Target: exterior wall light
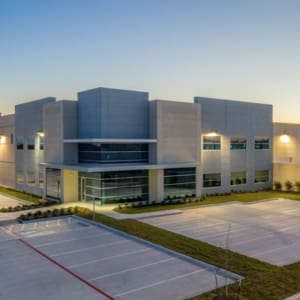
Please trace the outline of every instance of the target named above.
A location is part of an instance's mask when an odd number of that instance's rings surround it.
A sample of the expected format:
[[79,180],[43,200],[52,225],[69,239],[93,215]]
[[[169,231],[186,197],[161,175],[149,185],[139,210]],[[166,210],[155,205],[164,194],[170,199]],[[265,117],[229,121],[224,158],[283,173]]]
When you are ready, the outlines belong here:
[[289,143],[290,142],[290,138],[288,134],[282,134],[280,137],[280,142],[283,143]]
[[0,133],[0,144],[4,144],[6,141],[6,135],[5,135],[2,133]]
[[208,136],[212,136],[210,137],[218,136],[218,132],[215,130],[211,130],[206,134],[204,135]]
[[37,131],[37,135],[41,137],[44,137],[44,132],[42,130],[38,130],[40,131]]

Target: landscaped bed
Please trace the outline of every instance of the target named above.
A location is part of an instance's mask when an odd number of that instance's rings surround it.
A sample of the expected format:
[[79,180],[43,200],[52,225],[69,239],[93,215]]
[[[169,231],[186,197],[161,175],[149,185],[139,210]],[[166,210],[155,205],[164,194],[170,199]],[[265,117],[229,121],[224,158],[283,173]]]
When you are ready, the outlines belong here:
[[[231,271],[245,277],[242,283],[240,294],[240,299],[251,299],[255,300],[274,299],[282,299],[295,293],[300,290],[300,263],[297,263],[283,267],[279,267],[266,263],[226,250],[210,245],[206,243],[158,228],[132,219],[118,220],[100,214],[96,214],[95,221],[139,237],[181,253]],[[77,214],[82,217],[89,219],[93,219],[93,212],[85,208],[77,208]],[[195,299],[213,299],[217,294],[215,291],[192,298]],[[229,293],[233,295],[238,295],[240,287],[239,284],[234,284],[229,287]],[[48,212],[48,217],[55,216]],[[224,295],[224,290],[218,292]]]
[[300,192],[288,192],[282,191],[264,190],[266,191],[249,192],[229,193],[222,195],[216,195],[206,196],[199,199],[194,199],[188,198],[183,200],[183,199],[165,201],[162,203],[141,204],[134,207],[132,207],[132,204],[122,204],[118,207],[113,210],[118,211],[116,212],[131,214],[157,211],[190,207],[194,207],[206,205],[210,205],[223,203],[235,201],[244,202],[253,202],[267,199],[282,198],[300,201]]

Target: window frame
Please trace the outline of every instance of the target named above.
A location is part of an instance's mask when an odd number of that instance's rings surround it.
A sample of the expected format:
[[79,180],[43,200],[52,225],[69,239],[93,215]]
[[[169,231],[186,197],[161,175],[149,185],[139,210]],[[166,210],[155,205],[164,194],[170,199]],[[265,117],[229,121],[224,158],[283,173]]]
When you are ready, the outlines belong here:
[[[270,170],[255,170],[254,183],[257,184],[262,184],[269,183],[270,181]],[[265,181],[257,181],[257,175],[256,173],[259,172],[267,172],[267,180]]]
[[[247,148],[247,138],[244,136],[234,136],[230,138],[230,150],[234,150],[232,151],[239,150],[246,150]],[[233,139],[237,140],[236,142],[232,140],[235,140]],[[235,148],[234,146],[239,146]],[[244,141],[239,141],[239,140],[243,140]]]
[[[212,136],[204,135],[202,139],[202,144],[203,142],[202,148],[203,150],[207,150],[220,151],[221,149],[221,137],[220,135]],[[215,138],[215,142],[214,140]],[[209,141],[210,140],[212,141]]]
[[257,150],[270,150],[270,138],[266,136],[255,136],[254,143],[254,149]]
[[[202,187],[205,188],[217,188],[222,186],[222,178],[221,173],[204,173],[202,177]],[[205,180],[205,176],[207,176],[208,175],[212,176],[215,175],[219,175],[219,180],[217,179],[213,179]],[[220,184],[218,184],[206,185],[205,182],[213,182],[211,181],[215,181]]]

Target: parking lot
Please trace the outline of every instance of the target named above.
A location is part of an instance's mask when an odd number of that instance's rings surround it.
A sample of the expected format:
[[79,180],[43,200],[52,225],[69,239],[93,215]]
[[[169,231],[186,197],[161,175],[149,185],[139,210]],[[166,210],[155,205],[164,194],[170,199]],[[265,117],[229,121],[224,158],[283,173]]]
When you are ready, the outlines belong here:
[[7,226],[0,235],[0,268],[6,271],[0,283],[0,299],[133,299],[185,299],[216,288],[215,275],[217,271],[218,286],[240,279],[237,275],[218,270],[212,266],[168,250],[100,225],[96,225],[83,220],[71,217],[67,217],[23,224],[14,224]]
[[300,202],[291,200],[281,199],[276,200],[265,201],[249,204],[241,204],[237,203],[218,205],[214,206],[182,210],[181,214],[149,218],[144,218],[141,221],[187,236],[218,246],[231,249],[236,252],[262,260],[278,266],[287,265],[300,260]]

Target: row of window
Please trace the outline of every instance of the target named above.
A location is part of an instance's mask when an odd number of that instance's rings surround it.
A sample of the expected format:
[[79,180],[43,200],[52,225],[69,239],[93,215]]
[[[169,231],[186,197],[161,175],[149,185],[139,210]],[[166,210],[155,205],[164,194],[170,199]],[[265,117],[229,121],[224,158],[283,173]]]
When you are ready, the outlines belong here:
[[[220,136],[204,136],[203,139],[203,149],[206,150],[220,150],[221,148],[221,140]],[[230,142],[230,149],[233,150],[245,150],[247,147],[247,141],[246,137],[231,137]],[[269,149],[269,138],[267,137],[255,137],[255,140],[254,149]]]
[[[30,186],[35,186],[36,184],[36,179],[35,174],[33,171],[29,171],[25,173],[23,172],[25,171],[17,171],[16,174],[16,178],[17,184],[25,184],[25,183]],[[41,169],[38,175],[38,179],[39,187],[42,188],[44,187],[44,174],[42,170]]]
[[[27,149],[30,150],[35,150],[35,136],[29,136],[27,139]],[[19,150],[23,150],[24,148],[24,137],[18,136],[16,139],[16,149]],[[39,149],[42,150],[44,149],[44,138],[43,136],[39,136]]]
[[148,145],[144,144],[79,144],[79,155],[78,155],[80,163],[98,163],[102,164],[109,163],[140,163],[148,161]]
[[[203,187],[216,187],[221,186],[221,173],[211,173],[207,174],[203,174]],[[232,172],[231,175],[231,179],[230,184],[233,185],[237,185],[246,184],[247,182],[247,175],[245,171],[241,171],[243,172]],[[258,170],[256,171],[255,172],[255,177],[254,182],[257,183],[265,183],[269,182],[269,171],[267,170]]]

